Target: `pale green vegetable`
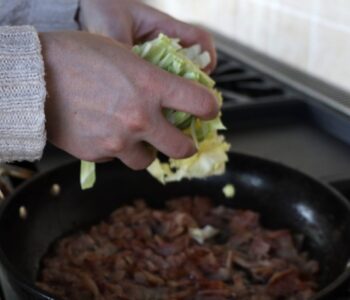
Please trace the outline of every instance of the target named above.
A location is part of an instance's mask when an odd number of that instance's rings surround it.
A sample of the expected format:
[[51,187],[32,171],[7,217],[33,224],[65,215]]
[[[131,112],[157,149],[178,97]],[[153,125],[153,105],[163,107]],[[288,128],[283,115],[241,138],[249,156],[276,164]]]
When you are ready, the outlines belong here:
[[226,197],[227,198],[233,198],[235,194],[235,189],[233,185],[231,184],[226,184],[223,189],[224,190],[222,190],[224,194]]
[[210,62],[211,61],[210,56],[208,52],[201,52],[201,48],[200,45],[197,44],[192,46],[191,47],[182,49],[182,53],[189,59],[197,65],[198,65],[200,69],[202,69],[206,67]]
[[80,183],[82,190],[91,188],[94,184],[96,179],[95,164],[96,163],[85,161],[81,161],[80,179]]
[[225,166],[228,159],[227,153],[229,149],[229,144],[225,142],[223,136],[218,135],[214,132],[206,138],[206,139],[199,143],[199,147],[197,153],[189,158],[181,159],[171,159],[167,162],[161,162],[157,159],[148,167],[148,171],[163,184],[173,181],[179,181],[184,178],[201,178],[210,176],[223,174],[225,171]]
[[190,228],[189,231],[191,238],[198,242],[198,243],[202,245],[206,240],[211,238],[213,237],[219,233],[219,230],[215,228],[210,225],[206,225],[205,227],[201,229],[199,228]]
[[[220,116],[210,121],[203,121],[187,113],[168,109],[163,112],[168,121],[188,135],[192,137],[198,150],[194,156],[184,159],[170,159],[166,162],[162,162],[157,158],[148,168],[149,173],[164,184],[171,181],[178,181],[184,178],[203,178],[212,175],[218,175],[225,172],[225,166],[228,159],[227,153],[230,147],[225,141],[224,137],[218,134],[218,130],[225,129]],[[222,98],[220,93],[214,89],[215,82],[205,73],[200,69],[207,66],[210,62],[210,55],[206,52],[202,52],[201,48],[198,44],[188,48],[182,48],[178,39],[173,39],[161,34],[156,39],[133,47],[133,52],[148,61],[171,73],[197,82],[203,85],[212,91],[215,95],[220,106],[222,105]],[[94,169],[92,163],[83,168],[82,162],[81,174],[82,182],[85,188],[93,186],[95,178],[93,177]]]
[[[168,109],[164,111],[165,117],[174,125],[180,129],[185,133],[191,136],[198,150],[196,154],[189,158],[183,159],[170,159],[166,162],[161,162],[158,158],[153,162],[147,170],[162,183],[173,181],[178,181],[184,178],[202,178],[214,175],[218,175],[225,172],[225,166],[228,159],[227,153],[230,147],[225,141],[224,137],[218,134],[218,130],[222,130],[226,128],[221,121],[220,115],[212,121],[203,121],[189,114]],[[206,52],[202,53],[200,45],[196,45],[185,49],[180,46],[179,41],[175,39],[171,39],[161,33],[155,40],[134,47],[133,51],[143,58],[174,74],[196,81],[213,91],[220,106],[222,105],[222,98],[220,93],[214,89],[215,82],[205,73],[200,69],[207,66],[210,62],[210,55]]]

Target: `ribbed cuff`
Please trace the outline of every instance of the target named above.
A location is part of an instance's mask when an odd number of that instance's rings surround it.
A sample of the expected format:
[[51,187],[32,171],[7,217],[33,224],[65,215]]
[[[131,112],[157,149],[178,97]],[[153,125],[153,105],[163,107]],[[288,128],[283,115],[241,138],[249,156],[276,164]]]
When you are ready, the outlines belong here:
[[32,161],[40,158],[46,142],[45,124],[44,103],[46,97],[46,93],[44,77],[44,65],[41,53],[41,47],[37,33],[33,26],[15,26],[13,27],[0,27],[0,162],[27,160]]

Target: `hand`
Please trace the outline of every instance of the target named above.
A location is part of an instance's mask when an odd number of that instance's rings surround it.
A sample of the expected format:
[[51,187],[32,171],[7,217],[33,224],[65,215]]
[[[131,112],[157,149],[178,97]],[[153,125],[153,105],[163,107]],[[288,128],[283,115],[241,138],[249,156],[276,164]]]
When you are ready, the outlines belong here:
[[42,45],[45,66],[48,95],[45,105],[47,131],[48,139],[55,145],[80,159],[91,161],[103,161],[117,157],[132,169],[143,169],[153,161],[155,153],[149,145],[174,158],[186,157],[195,153],[195,148],[191,139],[169,123],[162,114],[163,108],[170,108],[190,113],[199,117],[206,119],[215,117],[218,112],[217,101],[211,92],[191,81],[175,76],[160,69],[134,55],[128,48],[111,39],[92,34],[80,32],[62,32],[60,33],[43,33],[39,34]]
[[104,35],[115,39],[123,43],[131,45],[136,43],[154,38],[161,32],[172,37],[178,37],[184,46],[190,46],[197,43],[201,44],[202,48],[208,51],[212,59],[211,64],[207,67],[206,71],[210,71],[214,69],[216,64],[216,54],[212,38],[209,33],[199,28],[174,19],[168,15],[154,9],[146,5],[133,0],[81,0],[81,7],[79,16],[79,20],[83,28],[87,31]]

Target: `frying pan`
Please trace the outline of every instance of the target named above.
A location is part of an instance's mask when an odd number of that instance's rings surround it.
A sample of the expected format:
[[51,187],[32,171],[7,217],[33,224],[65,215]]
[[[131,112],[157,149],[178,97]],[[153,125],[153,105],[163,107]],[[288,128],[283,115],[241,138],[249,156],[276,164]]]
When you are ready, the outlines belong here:
[[[26,183],[13,194],[2,208],[0,214],[0,276],[6,299],[16,300],[29,299],[57,299],[34,286],[40,260],[52,242],[66,233],[101,220],[118,207],[140,197],[146,199],[151,206],[160,208],[168,198],[184,195],[207,195],[218,203],[235,208],[251,209],[261,213],[263,225],[271,229],[288,228],[305,236],[305,248],[321,265],[319,280],[320,291],[313,299],[324,299],[349,277],[350,273],[348,261],[350,257],[350,206],[346,199],[328,186],[297,171],[277,163],[241,154],[231,154],[226,174],[202,180],[188,180],[163,186],[144,171],[135,173],[117,162],[98,165],[96,186],[91,190],[81,191],[79,184],[79,162],[77,161],[39,175]],[[221,189],[228,183],[233,183],[236,188],[236,196],[232,199],[225,199]],[[18,212],[20,206],[26,206],[28,214],[26,219],[21,219]],[[61,188],[59,195],[52,193],[52,184],[59,184]]]

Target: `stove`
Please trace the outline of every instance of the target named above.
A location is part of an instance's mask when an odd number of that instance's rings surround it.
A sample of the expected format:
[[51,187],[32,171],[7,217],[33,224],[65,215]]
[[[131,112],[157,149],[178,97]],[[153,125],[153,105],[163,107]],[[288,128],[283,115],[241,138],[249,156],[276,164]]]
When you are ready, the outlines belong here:
[[[300,170],[331,185],[345,195],[350,200],[350,95],[345,92],[280,63],[240,44],[215,34],[218,51],[218,65],[213,74],[218,89],[222,92],[224,100],[223,107],[223,120],[227,128],[225,135],[231,144],[233,151],[246,153],[280,162]],[[75,159],[52,146],[48,145],[45,149],[43,159],[34,165],[21,165],[8,169],[6,174],[0,164],[0,184],[9,192],[24,179],[17,175],[29,177],[33,171],[42,172]],[[350,299],[350,283],[338,289],[337,297],[331,300],[341,300]],[[29,172],[22,172],[23,167],[30,168]]]

